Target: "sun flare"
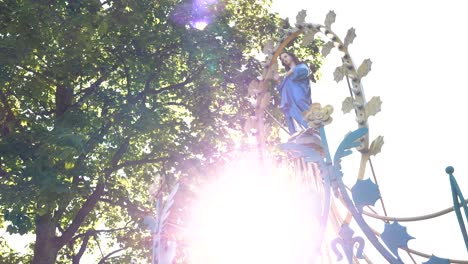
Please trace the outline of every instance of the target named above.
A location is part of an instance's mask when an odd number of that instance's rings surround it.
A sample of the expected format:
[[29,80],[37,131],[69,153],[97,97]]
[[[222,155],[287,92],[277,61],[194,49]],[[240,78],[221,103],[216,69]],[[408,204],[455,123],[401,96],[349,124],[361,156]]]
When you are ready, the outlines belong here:
[[311,263],[317,249],[314,235],[317,231],[318,227],[317,217],[320,213],[320,205],[318,195],[302,186],[290,178],[284,170],[274,166],[260,166],[252,159],[246,158],[234,165],[215,181],[205,186],[200,192],[200,196],[192,211],[192,219],[188,229],[189,243],[189,254],[192,264],[210,264],[267,263],[271,264],[282,263]]

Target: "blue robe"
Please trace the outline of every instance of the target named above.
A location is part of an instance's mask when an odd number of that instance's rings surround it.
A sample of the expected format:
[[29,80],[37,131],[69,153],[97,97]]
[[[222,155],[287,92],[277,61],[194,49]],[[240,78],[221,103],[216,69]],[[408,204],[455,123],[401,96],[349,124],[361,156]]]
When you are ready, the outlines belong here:
[[311,98],[311,90],[309,77],[310,71],[306,64],[300,63],[294,67],[292,74],[284,78],[278,87],[281,95],[280,107],[285,116],[285,118],[290,134],[296,133],[296,129],[294,125],[294,120],[300,125],[305,128],[309,126],[302,116],[302,112],[309,110],[312,103]]

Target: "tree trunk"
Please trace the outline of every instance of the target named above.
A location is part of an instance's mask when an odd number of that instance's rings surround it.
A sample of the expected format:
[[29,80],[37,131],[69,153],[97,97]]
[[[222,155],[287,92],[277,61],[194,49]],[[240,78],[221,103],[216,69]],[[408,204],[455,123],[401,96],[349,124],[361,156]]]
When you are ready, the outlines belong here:
[[71,105],[73,101],[73,89],[68,88],[63,85],[59,84],[56,88],[55,96],[56,110],[56,117],[61,117],[67,110]]
[[58,247],[55,234],[55,228],[56,226],[50,214],[45,215],[36,217],[36,239],[34,247],[34,254],[32,264],[55,264],[59,248]]

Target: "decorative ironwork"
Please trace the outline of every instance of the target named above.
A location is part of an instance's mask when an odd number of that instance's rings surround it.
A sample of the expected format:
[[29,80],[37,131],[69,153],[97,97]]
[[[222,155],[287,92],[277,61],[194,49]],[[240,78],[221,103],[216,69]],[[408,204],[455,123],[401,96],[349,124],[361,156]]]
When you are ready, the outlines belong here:
[[379,187],[369,179],[365,180],[357,180],[356,184],[351,188],[352,195],[354,203],[357,208],[359,212],[362,212],[363,206],[374,205],[376,201],[380,198]]
[[447,259],[445,259],[437,257],[433,255],[432,255],[427,262],[423,262],[423,264],[448,264],[451,262]]
[[406,232],[406,227],[402,226],[396,221],[395,221],[391,224],[387,223],[386,222],[384,231],[381,235],[381,237],[384,242],[393,254],[399,257],[398,250],[398,248],[407,248],[407,244],[410,239],[415,239]]
[[341,261],[343,257],[336,246],[340,244],[342,248],[349,263],[351,263],[354,255],[354,247],[356,243],[358,245],[356,255],[357,258],[363,258],[363,253],[365,242],[362,237],[354,237],[354,231],[347,224],[343,224],[339,232],[340,237],[333,240],[331,245],[334,252],[337,256],[337,261]]
[[171,212],[172,206],[174,202],[174,198],[179,188],[179,182],[173,188],[171,192],[167,198],[165,203],[162,207],[162,200],[159,196],[156,202],[156,211],[157,213],[156,218],[148,217],[144,219],[145,222],[152,231],[153,237],[153,249],[152,264],[171,264],[173,261],[176,254],[177,242],[170,239],[165,234],[165,228],[168,223],[168,219]]
[[453,175],[454,169],[454,168],[450,166],[446,168],[446,173],[449,174],[450,181],[453,201],[455,211],[463,237],[467,250],[468,252],[468,236],[463,217],[462,216],[461,212],[460,207],[463,207],[465,214],[466,219],[468,219],[468,207],[466,202],[461,191],[455,178]]

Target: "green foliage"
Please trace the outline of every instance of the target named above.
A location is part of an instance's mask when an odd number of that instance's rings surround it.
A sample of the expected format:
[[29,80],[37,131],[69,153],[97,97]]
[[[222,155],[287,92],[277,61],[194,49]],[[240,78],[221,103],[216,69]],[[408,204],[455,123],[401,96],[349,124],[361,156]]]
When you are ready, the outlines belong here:
[[313,73],[310,77],[312,82],[316,82],[320,77],[319,69],[323,63],[323,58],[320,53],[320,49],[324,46],[323,40],[319,39],[320,38],[315,39],[309,43],[305,46],[302,45],[304,37],[307,37],[303,34],[298,36],[295,40],[289,43],[285,50],[286,51],[292,51],[299,58],[308,65]]
[[7,243],[2,236],[1,238],[0,236],[0,263],[16,263],[20,264],[25,263],[30,263],[31,259],[31,255],[27,254],[21,254],[17,252],[16,252],[11,248],[9,247]]
[[[201,165],[214,162],[234,145],[228,131],[232,129],[241,130],[243,120],[250,108],[246,100],[247,84],[259,74],[259,62],[252,57],[259,49],[259,45],[276,33],[277,17],[266,10],[268,1],[232,1],[220,0],[206,7],[196,6],[194,1],[159,0],[61,1],[6,0],[0,2],[0,204],[9,233],[41,233],[41,243],[55,238],[59,246],[58,262],[81,258],[81,244],[86,248],[85,255],[98,249],[98,244],[107,239],[112,245],[127,249],[120,258],[149,258],[149,234],[144,228],[143,217],[151,213],[153,204],[148,199],[147,189],[157,172],[166,187],[181,175],[186,174],[186,161],[196,158]],[[191,26],[196,19],[206,19],[210,21],[203,31]],[[38,262],[51,252],[41,251],[36,242],[37,253],[32,260]]]

